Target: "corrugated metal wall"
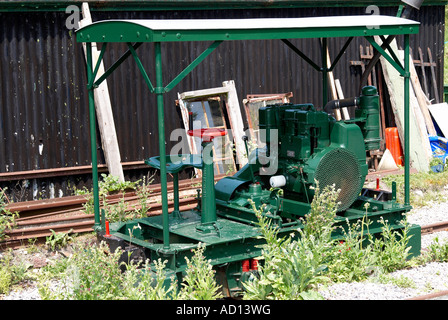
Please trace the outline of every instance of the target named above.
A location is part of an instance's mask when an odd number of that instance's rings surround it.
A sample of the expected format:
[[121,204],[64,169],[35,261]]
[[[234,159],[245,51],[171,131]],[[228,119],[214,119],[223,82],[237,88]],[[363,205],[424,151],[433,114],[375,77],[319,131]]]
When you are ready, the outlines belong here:
[[[0,13],[0,72],[2,76],[0,87],[0,173],[67,167],[86,165],[90,163],[88,120],[88,109],[84,57],[81,46],[75,40],[74,33],[65,27],[66,14],[55,12],[49,13],[39,12],[35,13]],[[295,103],[310,102],[320,106],[322,100],[321,75],[297,56],[280,41],[256,41],[236,42],[230,41],[224,43],[165,97],[166,119],[166,136],[183,124],[175,103],[178,92],[221,86],[222,81],[235,80],[240,102],[249,94],[264,93],[293,92]],[[157,122],[155,97],[148,90],[133,60],[129,58],[108,80],[123,162],[141,160],[158,154]],[[297,8],[295,9],[242,10],[115,12],[93,12],[93,20],[121,18],[126,19],[154,19],[294,17],[365,14],[365,8]],[[410,37],[413,50],[430,48],[438,64],[437,70],[438,88],[442,90],[443,62],[444,21],[444,7],[422,7],[415,19],[422,23],[420,34]],[[177,43],[162,45],[165,68],[163,76],[165,85],[207,47],[208,43]],[[360,75],[350,64],[350,60],[359,60],[359,45],[368,43],[363,39],[355,39],[350,46],[334,71],[335,77],[340,79],[346,97],[357,95]],[[294,40],[292,42],[320,66],[321,53],[319,39]],[[137,49],[140,57],[147,68],[150,78],[155,80],[153,68],[153,45],[147,44]],[[119,57],[126,49],[121,45],[112,45],[104,56],[106,66]],[[336,57],[346,38],[329,40],[329,46],[332,57]],[[382,8],[380,14],[395,15],[396,8]],[[177,142],[168,142],[168,149]]]
[[85,70],[82,53],[65,27],[65,15],[50,13],[28,14],[0,14],[1,31],[0,40],[1,51],[0,58],[0,73],[2,77],[0,85],[1,144],[0,155],[0,172],[16,171],[81,165],[90,163],[88,149],[81,147],[87,144],[85,128],[88,128],[88,120],[85,115]]

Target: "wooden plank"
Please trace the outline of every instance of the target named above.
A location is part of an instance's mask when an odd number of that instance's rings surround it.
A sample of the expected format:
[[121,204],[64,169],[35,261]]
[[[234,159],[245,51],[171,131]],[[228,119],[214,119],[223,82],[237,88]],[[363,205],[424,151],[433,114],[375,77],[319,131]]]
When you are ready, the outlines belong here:
[[423,61],[423,54],[421,49],[419,46],[418,50],[419,52],[419,56],[421,64],[420,65],[422,73],[423,79],[424,91],[427,98],[429,98],[429,93],[427,81],[426,75],[425,68]]
[[[420,125],[421,121],[417,121],[417,117],[419,116],[418,111],[420,111],[417,100],[411,86],[410,87],[410,150],[408,155],[410,158],[411,166],[419,171],[425,172],[429,170],[429,162],[431,158],[431,150],[427,134],[422,135],[422,129]],[[397,70],[383,57],[380,58],[383,71],[384,78],[389,92],[392,109],[394,114],[402,145],[404,145],[404,83],[403,79]],[[400,57],[397,47],[396,40],[394,40],[390,46],[397,54]],[[376,37],[376,41],[381,44],[379,37]]]
[[418,101],[418,104],[422,113],[428,134],[432,135],[436,135],[436,131],[428,109],[428,105],[426,97],[422,89],[414,64],[412,59],[410,59],[410,80],[415,94]]
[[248,154],[246,157],[245,145],[243,140],[244,132],[244,128],[241,111],[238,99],[234,81],[232,80],[222,82],[224,88],[228,89],[227,101],[226,105],[229,119],[231,124],[233,139],[235,146],[237,159],[240,166],[241,167],[248,163]]
[[385,149],[385,133],[386,125],[385,116],[386,116],[384,104],[384,97],[382,80],[382,72],[378,72],[378,90],[380,109],[380,115],[381,131],[380,129],[381,137],[381,142],[380,149],[383,150]]
[[437,123],[440,129],[445,137],[448,137],[448,104],[446,103],[439,103],[441,104],[437,104],[429,105],[428,107],[434,119]]
[[434,97],[436,101],[436,103],[440,103],[439,95],[438,90],[435,72],[435,64],[432,58],[432,54],[430,49],[429,47],[427,48],[429,60],[431,73],[432,82],[434,93]]
[[[338,98],[337,92],[334,79],[334,75],[332,71],[328,71],[327,75],[333,100],[337,100]],[[340,108],[338,108],[333,110],[336,120],[338,121],[342,119],[341,112]],[[326,52],[327,66],[331,66],[331,60],[328,47],[327,46]]]
[[[118,178],[120,182],[124,182],[124,177],[117,135],[116,133],[112,109],[107,82],[103,81],[94,91],[95,105],[98,124],[106,163],[110,174]],[[91,24],[92,22],[88,3],[84,2],[82,5],[82,13],[84,18],[79,23],[81,27]],[[98,60],[100,53],[97,49],[96,43],[92,43],[92,57],[93,65],[95,65]],[[102,62],[99,68],[97,77],[100,77],[104,72],[104,66]],[[86,53],[86,44],[83,43],[84,52]]]
[[213,88],[198,90],[184,92],[179,94],[179,99],[188,99],[204,97],[216,95],[227,94],[229,91],[229,89],[221,87],[216,87],[218,88]]

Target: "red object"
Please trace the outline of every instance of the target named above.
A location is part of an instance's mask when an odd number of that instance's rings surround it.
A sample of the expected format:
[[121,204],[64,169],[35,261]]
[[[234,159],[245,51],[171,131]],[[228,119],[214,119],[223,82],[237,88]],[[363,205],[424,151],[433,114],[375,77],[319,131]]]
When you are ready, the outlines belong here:
[[251,261],[251,270],[255,270],[254,271],[258,270],[258,260],[254,259],[253,259]]
[[193,136],[202,138],[203,141],[207,142],[211,142],[215,137],[222,136],[226,135],[226,131],[225,129],[213,128],[207,128],[203,129],[200,129],[188,130],[187,133],[189,136]]
[[378,177],[376,180],[376,190],[380,190],[380,180]]
[[250,260],[243,260],[242,265],[242,272],[249,272],[250,268]]
[[111,237],[109,227],[109,221],[106,221],[105,223],[106,231],[106,235],[105,233],[104,237]]
[[395,127],[385,128],[386,142],[386,147],[391,153],[394,159],[397,166],[402,166],[404,165],[403,160],[403,153],[399,138],[398,129]]

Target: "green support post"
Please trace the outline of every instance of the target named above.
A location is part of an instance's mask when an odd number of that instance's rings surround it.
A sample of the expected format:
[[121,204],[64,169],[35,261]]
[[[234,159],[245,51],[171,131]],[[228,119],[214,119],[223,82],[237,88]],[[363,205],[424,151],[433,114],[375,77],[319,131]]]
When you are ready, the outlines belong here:
[[410,131],[410,112],[409,108],[410,104],[410,84],[409,61],[409,56],[410,52],[409,45],[409,34],[405,34],[404,37],[404,101],[404,140],[405,138],[404,144],[405,166],[404,170],[405,178],[404,176],[405,184],[405,205],[410,205],[410,143],[409,139]]
[[202,144],[203,150],[203,154],[202,185],[202,198],[203,200],[201,206],[201,224],[211,224],[217,221],[216,208],[215,198],[214,175],[213,148],[213,141],[203,141]]
[[163,249],[170,249],[169,232],[169,217],[168,213],[167,182],[166,160],[165,137],[164,108],[164,102],[163,95],[164,91],[162,75],[162,67],[161,44],[160,42],[155,42],[155,61],[156,83],[155,91],[157,99],[157,112],[158,122],[159,144],[160,163],[161,183],[162,207],[163,235]]
[[94,204],[94,230],[101,230],[101,223],[99,205],[99,194],[98,175],[97,156],[96,139],[97,141],[96,132],[96,116],[95,112],[94,89],[94,77],[92,57],[92,52],[91,43],[87,41],[86,45],[87,67],[88,89],[89,111],[89,117],[91,150],[92,168],[92,176]]
[[322,69],[323,91],[323,101],[322,105],[325,106],[328,101],[328,75],[327,54],[327,38],[322,38]]
[[178,217],[180,217],[179,200],[179,177],[178,173],[173,173],[173,191],[174,203],[174,207],[173,216]]

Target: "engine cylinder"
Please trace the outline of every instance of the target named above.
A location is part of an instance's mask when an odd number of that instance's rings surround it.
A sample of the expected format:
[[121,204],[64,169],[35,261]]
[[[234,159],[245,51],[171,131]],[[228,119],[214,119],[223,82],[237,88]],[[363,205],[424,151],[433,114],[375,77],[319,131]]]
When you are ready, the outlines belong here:
[[356,117],[365,119],[365,122],[359,124],[360,127],[363,133],[365,145],[365,150],[376,150],[380,148],[380,141],[381,141],[379,125],[380,120],[379,117],[379,97],[377,93],[377,89],[373,86],[365,86],[362,90],[362,94],[360,97],[359,109],[356,110]]

